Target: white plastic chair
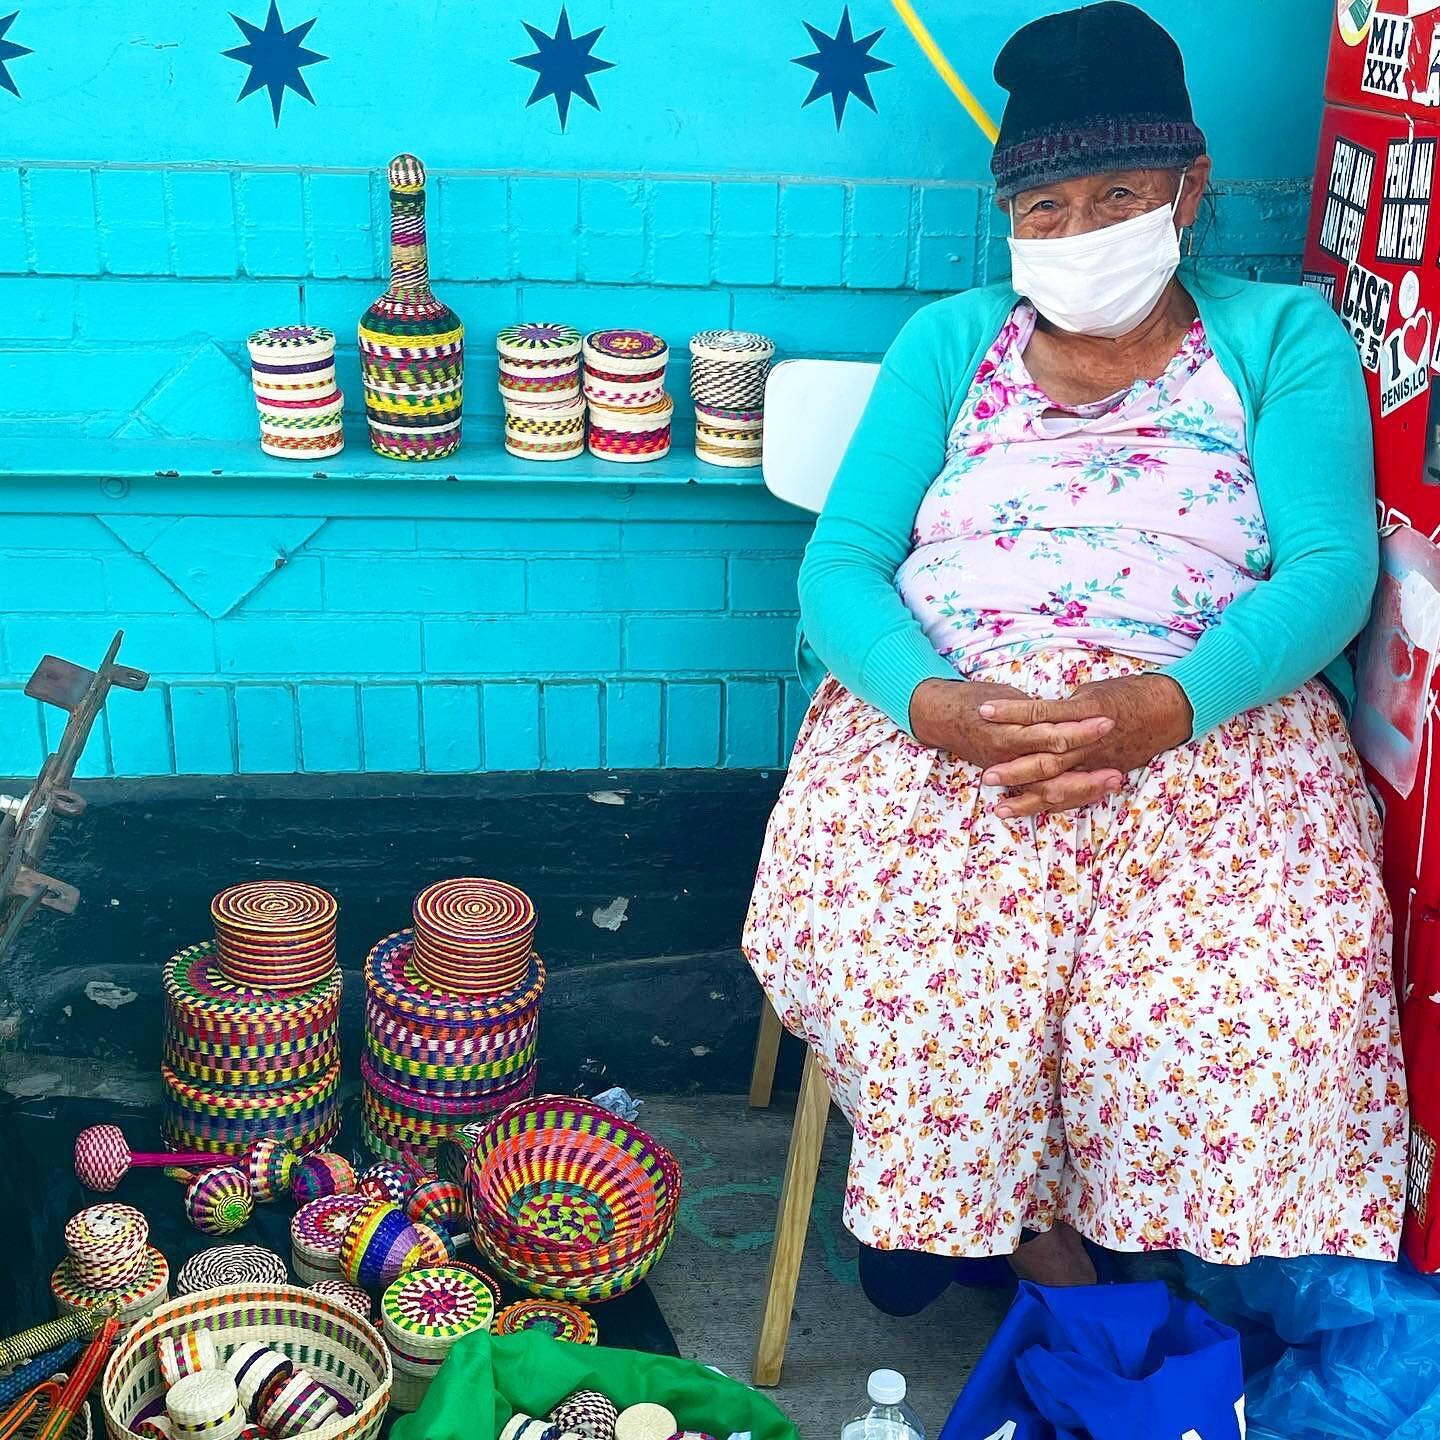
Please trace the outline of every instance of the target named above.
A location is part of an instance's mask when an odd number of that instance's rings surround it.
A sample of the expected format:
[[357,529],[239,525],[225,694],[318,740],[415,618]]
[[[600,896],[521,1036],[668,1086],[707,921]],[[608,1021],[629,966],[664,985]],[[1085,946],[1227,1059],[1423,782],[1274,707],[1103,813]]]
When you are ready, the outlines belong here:
[[766,388],[763,451],[763,479],[768,490],[778,498],[813,513],[819,513],[874,385],[880,366],[865,362],[802,359],[782,362],[771,369]]
[[[795,360],[780,363],[771,371],[766,388],[763,464],[763,480],[772,494],[800,508],[819,513],[877,378],[879,365],[848,361]],[[828,1086],[814,1053],[808,1046],[778,1209],[773,1250],[752,1374],[756,1386],[773,1386],[779,1383],[819,1168],[830,1101]],[[749,1104],[761,1109],[770,1103],[782,1029],[779,1017],[766,999],[753,1064]]]

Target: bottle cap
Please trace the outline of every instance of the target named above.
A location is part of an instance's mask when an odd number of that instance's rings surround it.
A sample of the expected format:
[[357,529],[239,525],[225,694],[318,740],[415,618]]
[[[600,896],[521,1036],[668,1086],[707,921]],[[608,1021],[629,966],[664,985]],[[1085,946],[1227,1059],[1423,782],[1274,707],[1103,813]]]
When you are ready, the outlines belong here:
[[906,1395],[906,1380],[900,1372],[889,1369],[880,1369],[871,1373],[868,1382],[868,1396],[874,1404],[892,1406],[902,1404]]

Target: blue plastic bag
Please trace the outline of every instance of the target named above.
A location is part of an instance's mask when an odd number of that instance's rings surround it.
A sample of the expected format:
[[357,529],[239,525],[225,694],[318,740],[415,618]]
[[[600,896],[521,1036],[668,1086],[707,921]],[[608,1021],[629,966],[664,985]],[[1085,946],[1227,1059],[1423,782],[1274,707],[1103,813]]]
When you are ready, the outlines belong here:
[[1238,1336],[1194,1303],[1174,1297],[1162,1282],[1053,1289],[1022,1282],[1014,1303],[968,1381],[940,1434],[940,1440],[1203,1440],[1241,1440],[1244,1399]]
[[1257,1259],[1242,1267],[1211,1266],[1183,1257],[1186,1285],[1214,1314],[1240,1327],[1245,1349],[1250,1440],[1429,1440],[1440,1431],[1440,1277],[1419,1275],[1408,1265],[1328,1257]]

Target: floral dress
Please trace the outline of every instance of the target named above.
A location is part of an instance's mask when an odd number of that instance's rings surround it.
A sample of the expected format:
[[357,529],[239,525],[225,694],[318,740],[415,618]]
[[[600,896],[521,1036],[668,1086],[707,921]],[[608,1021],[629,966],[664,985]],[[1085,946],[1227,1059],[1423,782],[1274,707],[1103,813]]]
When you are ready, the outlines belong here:
[[[829,677],[812,702],[767,832],[743,943],[748,959],[786,1026],[809,1041],[853,1130],[845,1223],[866,1244],[973,1257],[1013,1252],[1022,1234],[1063,1220],[1113,1250],[1179,1248],[1216,1263],[1319,1253],[1389,1259],[1396,1255],[1403,1205],[1406,1102],[1390,964],[1391,919],[1378,868],[1379,824],[1342,716],[1321,681],[1239,716],[1133,772],[1120,792],[1077,812],[1000,820],[974,765],[922,745]],[[960,673],[1050,697],[1181,654],[1268,566],[1263,518],[1245,450],[1243,409],[1196,325],[1162,376],[1099,405],[1059,417],[1023,367],[1033,315],[1019,306],[980,368],[950,437],[946,463],[917,513],[913,552],[896,575],[901,594]]]

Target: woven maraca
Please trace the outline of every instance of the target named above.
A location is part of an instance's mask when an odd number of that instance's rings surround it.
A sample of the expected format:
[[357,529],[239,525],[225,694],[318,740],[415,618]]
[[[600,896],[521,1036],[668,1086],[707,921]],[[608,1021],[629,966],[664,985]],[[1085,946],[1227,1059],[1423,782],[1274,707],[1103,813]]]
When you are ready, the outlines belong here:
[[415,1189],[406,1203],[406,1211],[412,1220],[445,1229],[463,1227],[465,1223],[465,1201],[463,1187],[450,1179],[438,1178],[426,1182]]
[[388,1285],[408,1269],[415,1268],[424,1256],[423,1241],[413,1224],[399,1207],[387,1202],[373,1201],[356,1211],[348,1226],[340,1247],[339,1258],[342,1275],[352,1283],[365,1288]]
[[303,1158],[295,1168],[291,1178],[291,1194],[297,1205],[303,1205],[315,1199],[330,1195],[355,1193],[357,1185],[356,1172],[350,1162],[337,1152],[317,1151]]
[[248,1179],[243,1171],[233,1166],[221,1166],[203,1173],[191,1182],[186,1191],[184,1204],[187,1217],[196,1228],[206,1234],[225,1235],[242,1228],[252,1218],[254,1199]]
[[164,1167],[178,1165],[220,1165],[232,1163],[233,1157],[219,1154],[196,1154],[165,1152],[135,1152],[130,1149],[121,1130],[114,1125],[96,1125],[83,1130],[76,1138],[74,1150],[74,1168],[76,1176],[87,1189],[99,1192],[113,1192],[131,1167]]
[[388,1161],[379,1161],[366,1169],[359,1177],[356,1191],[372,1199],[383,1200],[403,1206],[416,1186],[416,1180],[408,1168],[396,1162]]
[[266,1203],[288,1196],[295,1169],[299,1163],[299,1156],[285,1144],[270,1137],[262,1137],[251,1146],[246,1156],[245,1169],[256,1202]]

